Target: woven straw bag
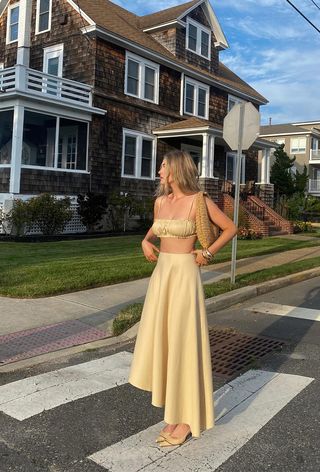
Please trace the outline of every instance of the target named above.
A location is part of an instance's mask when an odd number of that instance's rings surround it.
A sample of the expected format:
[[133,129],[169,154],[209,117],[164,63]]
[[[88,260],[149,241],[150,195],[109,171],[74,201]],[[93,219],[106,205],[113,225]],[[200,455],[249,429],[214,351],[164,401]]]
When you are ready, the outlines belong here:
[[196,230],[198,239],[202,247],[206,249],[218,238],[219,234],[219,227],[212,222],[209,218],[206,205],[204,196],[208,193],[200,191],[197,195],[196,200]]

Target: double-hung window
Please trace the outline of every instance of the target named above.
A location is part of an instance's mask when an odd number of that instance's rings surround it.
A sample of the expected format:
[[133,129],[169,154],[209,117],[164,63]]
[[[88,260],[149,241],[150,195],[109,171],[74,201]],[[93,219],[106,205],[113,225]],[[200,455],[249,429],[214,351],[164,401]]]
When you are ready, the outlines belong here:
[[290,152],[291,154],[300,153],[305,153],[306,151],[306,137],[299,137],[297,138],[291,138],[290,143]]
[[18,40],[19,22],[19,3],[14,3],[8,7],[7,24],[7,44],[15,42]]
[[36,34],[37,34],[49,31],[51,28],[51,18],[52,4],[52,0],[37,0],[36,21]]
[[242,103],[245,101],[243,100],[238,97],[232,95],[228,95],[228,112],[237,104]]
[[126,59],[125,93],[132,96],[158,104],[159,100],[159,65],[133,54],[127,52]]
[[184,113],[196,116],[201,118],[208,119],[209,101],[209,86],[193,80],[189,78],[185,78],[184,91]]
[[209,59],[211,54],[211,31],[203,25],[189,18],[187,19],[186,48],[189,50],[199,55]]
[[122,176],[143,179],[154,179],[155,157],[155,143],[154,138],[146,134],[131,130],[125,129],[123,131],[123,145],[122,168]]

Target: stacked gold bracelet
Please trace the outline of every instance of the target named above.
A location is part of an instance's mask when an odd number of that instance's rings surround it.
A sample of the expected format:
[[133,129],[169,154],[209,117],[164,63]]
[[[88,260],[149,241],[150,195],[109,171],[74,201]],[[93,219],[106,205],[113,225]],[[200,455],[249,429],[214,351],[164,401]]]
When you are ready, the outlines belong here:
[[203,249],[202,251],[202,255],[206,260],[211,261],[214,257],[214,255],[207,249]]

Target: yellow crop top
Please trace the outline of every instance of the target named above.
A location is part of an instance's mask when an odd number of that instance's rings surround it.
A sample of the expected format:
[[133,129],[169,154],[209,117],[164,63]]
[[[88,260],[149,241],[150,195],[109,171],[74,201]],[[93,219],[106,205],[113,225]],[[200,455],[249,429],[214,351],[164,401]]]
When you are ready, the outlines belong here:
[[196,235],[196,226],[195,221],[187,219],[155,219],[152,226],[152,230],[155,235],[160,238],[166,237],[187,238],[192,237]]

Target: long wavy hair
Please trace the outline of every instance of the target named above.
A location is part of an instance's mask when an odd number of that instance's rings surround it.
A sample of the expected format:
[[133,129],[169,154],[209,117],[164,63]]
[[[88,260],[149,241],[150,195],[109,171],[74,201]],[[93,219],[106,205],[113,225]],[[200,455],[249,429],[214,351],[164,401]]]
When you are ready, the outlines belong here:
[[172,192],[171,186],[168,184],[167,179],[170,171],[173,179],[183,193],[190,194],[200,191],[198,170],[192,158],[188,152],[178,150],[174,150],[165,154],[163,158],[166,162],[166,177],[164,183],[159,182],[155,192],[155,196],[168,195]]

